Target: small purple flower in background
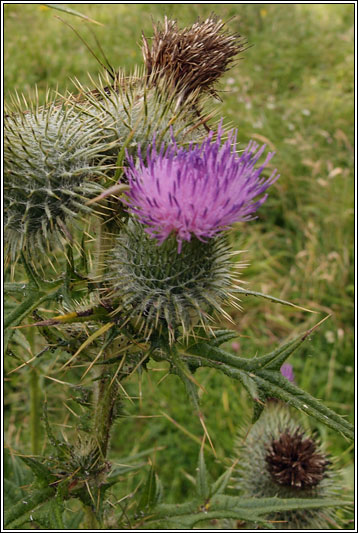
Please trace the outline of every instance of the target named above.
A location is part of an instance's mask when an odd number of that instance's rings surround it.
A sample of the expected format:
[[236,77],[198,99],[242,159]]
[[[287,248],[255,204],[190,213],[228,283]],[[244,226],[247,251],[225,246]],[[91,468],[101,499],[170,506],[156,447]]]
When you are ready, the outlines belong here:
[[280,368],[281,374],[291,382],[294,382],[294,376],[293,369],[292,365],[288,363],[284,363]]
[[235,352],[239,352],[240,348],[240,344],[236,341],[234,343],[233,341],[231,346],[233,351]]
[[232,130],[227,141],[221,145],[222,129],[219,125],[216,141],[212,130],[202,144],[190,144],[188,148],[178,147],[175,142],[166,148],[162,145],[159,152],[154,141],[152,145],[147,151],[145,163],[140,152],[136,166],[133,158],[129,157],[129,167],[126,171],[130,186],[128,206],[130,211],[138,216],[139,221],[147,226],[146,232],[160,244],[174,231],[178,242],[178,252],[180,252],[183,240],[189,241],[194,234],[201,242],[213,237],[236,222],[251,220],[255,212],[266,200],[267,194],[258,199],[279,176],[273,171],[268,179],[259,176],[274,154],[270,152],[260,167],[254,168],[266,148],[251,141],[241,155],[236,154],[236,132]]

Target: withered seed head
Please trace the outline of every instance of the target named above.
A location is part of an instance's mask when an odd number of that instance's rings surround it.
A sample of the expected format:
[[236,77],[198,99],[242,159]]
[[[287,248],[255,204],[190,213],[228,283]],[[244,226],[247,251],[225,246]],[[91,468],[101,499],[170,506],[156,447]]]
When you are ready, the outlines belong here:
[[152,75],[154,80],[160,77],[164,77],[171,81],[175,89],[179,92],[183,91],[184,97],[197,90],[210,93],[216,95],[213,85],[229,67],[236,55],[245,50],[246,43],[240,35],[223,31],[225,23],[213,16],[203,21],[198,21],[190,27],[182,29],[178,29],[176,21],[165,18],[164,25],[153,25],[154,35],[151,41],[151,49],[144,35],[142,50],[148,76]]
[[304,438],[304,434],[298,430],[293,433],[287,431],[280,436],[277,440],[273,440],[267,447],[267,454],[265,459],[270,473],[274,481],[281,485],[288,486],[299,489],[304,489],[313,487],[319,484],[325,476],[326,468],[329,463],[323,454],[316,452],[316,445],[312,439],[308,437]]

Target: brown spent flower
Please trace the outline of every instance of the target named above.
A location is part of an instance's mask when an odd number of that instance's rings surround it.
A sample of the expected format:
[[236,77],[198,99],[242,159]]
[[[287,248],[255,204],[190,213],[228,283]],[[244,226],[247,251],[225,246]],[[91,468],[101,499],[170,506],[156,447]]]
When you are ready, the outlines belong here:
[[270,473],[274,481],[281,485],[293,487],[299,489],[305,489],[314,487],[319,484],[325,476],[326,472],[326,468],[330,463],[323,454],[317,452],[315,442],[310,438],[303,438],[303,433],[297,430],[292,435],[288,430],[281,435],[279,439],[273,441],[267,448],[267,454],[265,459]]
[[235,56],[246,49],[246,43],[239,34],[234,34],[223,30],[225,23],[213,16],[203,21],[198,21],[190,27],[178,29],[176,20],[169,20],[165,17],[164,26],[153,24],[154,34],[151,40],[151,49],[147,40],[143,34],[142,52],[148,76],[152,76],[154,81],[160,77],[164,77],[173,84],[174,88],[179,92],[183,91],[185,97],[197,90],[201,92],[209,92],[213,95],[218,96],[213,87],[216,82],[231,65]]

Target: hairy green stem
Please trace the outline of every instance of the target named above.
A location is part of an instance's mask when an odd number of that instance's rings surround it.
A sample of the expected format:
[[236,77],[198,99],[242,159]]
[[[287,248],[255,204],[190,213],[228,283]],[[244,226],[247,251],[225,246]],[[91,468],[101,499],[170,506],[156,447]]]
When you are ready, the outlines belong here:
[[[115,410],[115,406],[118,394],[118,383],[107,369],[103,368],[100,378],[96,383],[94,415],[93,422],[93,433],[103,459],[105,459],[108,449],[111,427],[114,420]],[[100,218],[96,222],[96,259],[93,272],[96,279],[101,279],[105,270],[105,257],[113,242],[114,235],[108,229],[105,221]]]
[[97,383],[97,394],[94,414],[93,427],[93,433],[94,437],[97,442],[102,458],[105,459],[108,449],[111,428],[113,424],[115,417],[116,404],[119,391],[119,386],[117,380],[112,378],[112,376],[107,369],[104,369],[100,378]]
[[93,275],[96,280],[100,280],[105,272],[106,264],[105,258],[107,253],[113,246],[114,237],[113,232],[110,231],[106,222],[100,218],[95,221],[96,225],[95,232],[96,230],[96,257]]
[[42,411],[40,407],[40,397],[39,378],[36,369],[31,369],[30,374],[30,420],[31,442],[31,453],[34,455],[39,455],[40,451],[40,443],[41,421],[41,415]]
[[[29,374],[30,406],[30,424],[31,446],[31,453],[34,455],[39,455],[40,451],[41,420],[42,410],[40,406],[40,387],[38,371],[35,367],[31,367]],[[27,338],[31,348],[32,355],[35,355],[37,351],[36,333],[34,328],[30,328]]]

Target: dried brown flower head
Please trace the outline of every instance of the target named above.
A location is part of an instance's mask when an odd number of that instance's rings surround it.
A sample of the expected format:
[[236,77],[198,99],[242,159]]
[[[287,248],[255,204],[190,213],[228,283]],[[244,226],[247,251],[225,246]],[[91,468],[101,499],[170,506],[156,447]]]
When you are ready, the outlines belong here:
[[319,484],[325,476],[326,472],[326,468],[329,463],[324,455],[316,451],[317,448],[315,442],[309,437],[304,438],[304,434],[298,430],[293,433],[287,431],[280,436],[277,440],[273,440],[267,448],[267,454],[265,459],[270,473],[274,481],[281,485],[288,486],[300,489],[312,488]]
[[190,27],[179,29],[176,21],[165,18],[164,25],[153,25],[154,35],[151,40],[151,48],[144,34],[142,48],[147,74],[153,76],[154,81],[159,77],[164,77],[172,83],[175,89],[179,92],[183,91],[185,96],[196,91],[209,93],[217,95],[213,87],[215,83],[229,67],[237,54],[245,50],[246,43],[240,35],[231,33],[223,30],[225,23],[213,16],[203,21],[198,21]]

